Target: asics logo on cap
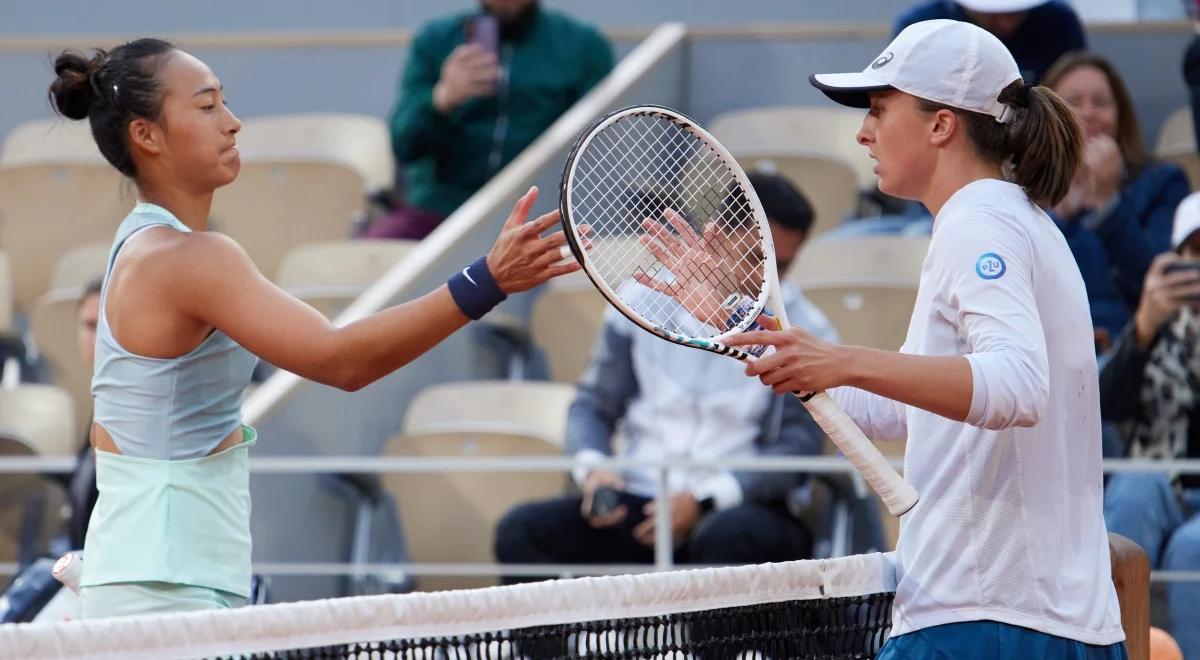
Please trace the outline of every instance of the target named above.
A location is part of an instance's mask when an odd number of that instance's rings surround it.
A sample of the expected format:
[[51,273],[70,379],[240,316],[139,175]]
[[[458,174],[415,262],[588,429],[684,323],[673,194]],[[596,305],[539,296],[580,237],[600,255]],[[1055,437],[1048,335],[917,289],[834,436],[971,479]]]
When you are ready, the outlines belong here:
[[871,69],[875,70],[881,68],[891,62],[895,55],[891,51],[887,51],[878,57],[871,65]]

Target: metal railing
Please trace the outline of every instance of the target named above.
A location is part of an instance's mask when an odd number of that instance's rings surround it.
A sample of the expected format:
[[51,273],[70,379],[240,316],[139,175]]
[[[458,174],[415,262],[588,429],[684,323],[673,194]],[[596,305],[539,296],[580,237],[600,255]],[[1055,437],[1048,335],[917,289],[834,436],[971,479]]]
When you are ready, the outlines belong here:
[[[844,475],[849,477],[859,498],[869,493],[854,467],[841,456],[824,456],[707,458],[684,457],[656,460],[639,460],[615,457],[583,461],[561,456],[529,457],[409,457],[387,456],[281,456],[250,458],[250,473],[260,475],[299,474],[372,474],[460,472],[569,472],[579,466],[612,470],[648,469],[657,471],[655,499],[655,560],[652,566],[621,564],[577,564],[411,563],[389,564],[283,562],[256,562],[255,572],[277,576],[328,576],[405,574],[435,576],[490,576],[521,575],[555,577],[628,573],[674,568],[670,502],[667,485],[670,471],[721,470],[776,472],[800,472],[818,475]],[[1200,474],[1200,459],[1162,461],[1145,459],[1107,459],[1101,464],[1105,473],[1147,473]],[[67,457],[0,457],[0,474],[68,474],[74,469],[74,459]],[[1150,576],[1153,582],[1200,581],[1200,571],[1154,571]],[[18,567],[14,563],[0,563],[0,574],[13,574]],[[902,458],[891,458],[892,465],[902,468]]]

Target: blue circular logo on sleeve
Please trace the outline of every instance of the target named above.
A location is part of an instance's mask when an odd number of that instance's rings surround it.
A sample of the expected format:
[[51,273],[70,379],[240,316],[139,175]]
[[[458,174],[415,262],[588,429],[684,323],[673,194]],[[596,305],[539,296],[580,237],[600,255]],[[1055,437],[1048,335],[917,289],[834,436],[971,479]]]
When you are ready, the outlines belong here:
[[1003,259],[999,255],[989,252],[981,255],[976,262],[976,272],[979,277],[986,280],[993,280],[998,279],[1004,275],[1006,271],[1006,265]]

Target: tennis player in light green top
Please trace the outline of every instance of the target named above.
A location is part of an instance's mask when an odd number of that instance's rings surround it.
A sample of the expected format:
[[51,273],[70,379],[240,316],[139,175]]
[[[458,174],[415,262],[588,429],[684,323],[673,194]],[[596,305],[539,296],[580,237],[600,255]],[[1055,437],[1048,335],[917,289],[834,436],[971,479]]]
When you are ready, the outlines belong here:
[[573,261],[562,264],[563,234],[541,235],[559,221],[556,212],[525,222],[538,193],[533,189],[519,200],[491,250],[430,294],[339,328],[268,281],[233,240],[207,230],[213,191],[235,180],[241,163],[235,140],[241,124],[226,105],[221,84],[204,62],[162,40],[140,39],[90,57],[65,51],[56,60],[50,95],[57,110],[68,119],[89,120],[97,146],[110,163],[136,183],[140,202],[118,229],[108,261],[102,295],[93,386],[96,415],[90,438],[96,451],[99,497],[85,542],[81,594],[84,618],[228,607],[244,602],[249,591],[251,551],[247,451],[257,435],[240,421],[242,394],[258,356],[294,374],[353,391],[398,369],[512,294],[579,268]]

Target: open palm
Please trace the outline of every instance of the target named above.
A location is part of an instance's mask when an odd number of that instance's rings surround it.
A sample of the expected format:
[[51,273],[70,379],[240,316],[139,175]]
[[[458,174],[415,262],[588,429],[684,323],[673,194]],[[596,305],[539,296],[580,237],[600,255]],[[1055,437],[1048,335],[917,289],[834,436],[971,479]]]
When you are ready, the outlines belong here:
[[661,223],[648,218],[642,222],[646,232],[641,238],[641,242],[673,276],[669,281],[657,278],[643,271],[634,274],[634,278],[643,285],[673,298],[698,320],[710,326],[724,329],[730,313],[726,303],[731,295],[739,293],[736,273],[736,261],[727,249],[722,249],[715,224],[707,227],[702,237],[675,211],[668,209],[663,214],[676,233],[671,232]]

